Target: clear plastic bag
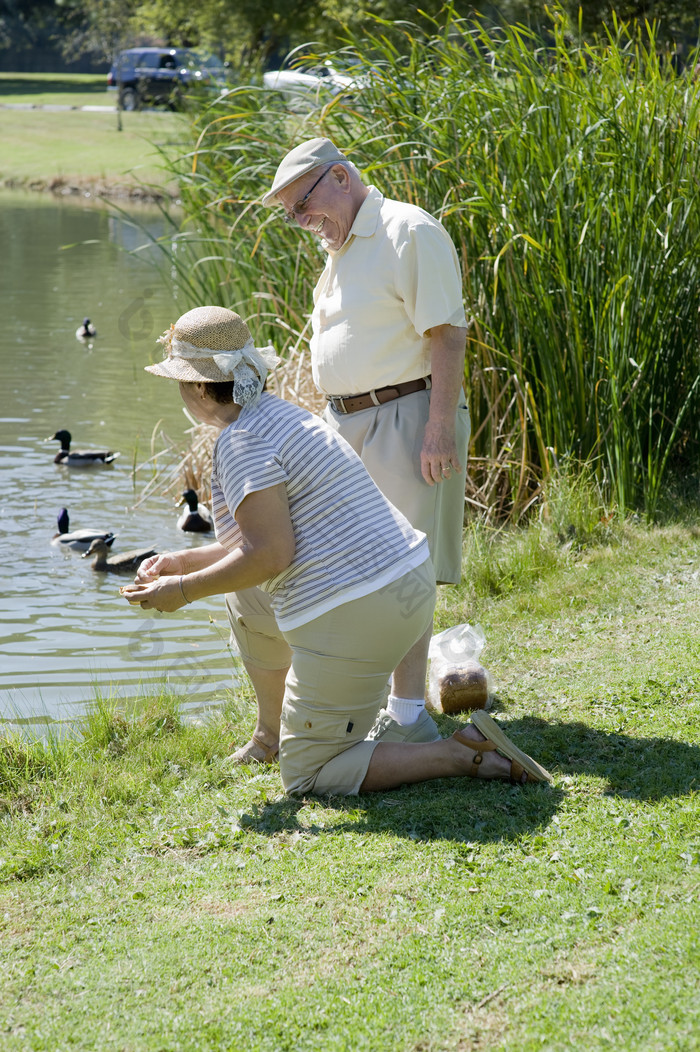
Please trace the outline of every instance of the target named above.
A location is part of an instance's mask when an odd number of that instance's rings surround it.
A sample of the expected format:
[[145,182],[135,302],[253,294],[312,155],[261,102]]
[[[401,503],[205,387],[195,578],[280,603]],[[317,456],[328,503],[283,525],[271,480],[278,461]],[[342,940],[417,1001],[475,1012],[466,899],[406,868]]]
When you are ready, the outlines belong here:
[[465,623],[447,629],[432,637],[429,650],[428,703],[435,710],[449,713],[490,708],[492,687],[491,677],[479,660],[486,641],[483,629],[478,625],[473,626]]

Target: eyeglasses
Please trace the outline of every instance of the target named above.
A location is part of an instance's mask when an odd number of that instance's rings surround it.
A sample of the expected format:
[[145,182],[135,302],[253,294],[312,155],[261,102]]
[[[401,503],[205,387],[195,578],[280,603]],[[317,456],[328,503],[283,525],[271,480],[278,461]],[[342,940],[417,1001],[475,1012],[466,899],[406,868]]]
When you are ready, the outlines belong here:
[[292,224],[296,222],[297,215],[302,214],[306,211],[307,204],[311,195],[320,182],[333,166],[325,169],[301,200],[298,201],[289,211],[285,213],[284,220],[287,224]]

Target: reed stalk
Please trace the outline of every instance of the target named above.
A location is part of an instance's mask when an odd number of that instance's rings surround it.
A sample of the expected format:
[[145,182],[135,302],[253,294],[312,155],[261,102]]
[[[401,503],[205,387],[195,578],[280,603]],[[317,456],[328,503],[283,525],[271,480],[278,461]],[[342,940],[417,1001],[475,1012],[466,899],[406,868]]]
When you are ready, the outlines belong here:
[[615,24],[606,38],[592,44],[573,44],[561,9],[554,8],[547,46],[521,26],[488,29],[477,20],[458,19],[448,6],[441,21],[427,27],[370,20],[365,37],[328,56],[367,82],[354,98],[337,97],[295,115],[256,84],[242,85],[197,113],[191,151],[167,162],[179,179],[186,221],[158,244],[188,304],[215,302],[235,308],[247,319],[257,339],[272,342],[289,361],[281,387],[291,396],[314,402],[306,370],[312,290],[324,259],[318,247],[258,203],[283,153],[307,136],[328,135],[350,155],[366,177],[389,196],[415,202],[439,217],[452,235],[461,259],[468,312],[472,316],[466,374],[474,431],[471,452],[469,503],[480,518],[520,518],[539,502],[555,461],[584,464],[621,513],[636,506],[653,516],[669,472],[686,471],[697,463],[698,445],[691,423],[698,411],[700,323],[696,293],[700,242],[699,93],[696,82],[671,68],[657,46],[652,28],[645,39]]

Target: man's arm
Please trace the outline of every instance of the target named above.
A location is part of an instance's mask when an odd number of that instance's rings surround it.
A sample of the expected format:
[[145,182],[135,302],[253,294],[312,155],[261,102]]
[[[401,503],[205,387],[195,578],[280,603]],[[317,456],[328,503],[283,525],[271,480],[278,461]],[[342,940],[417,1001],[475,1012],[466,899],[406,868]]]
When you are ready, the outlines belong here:
[[444,324],[431,328],[431,365],[432,383],[429,418],[426,428],[421,453],[421,469],[423,477],[430,485],[443,481],[452,474],[452,470],[460,471],[462,466],[456,445],[455,428],[456,411],[462,394],[467,328]]

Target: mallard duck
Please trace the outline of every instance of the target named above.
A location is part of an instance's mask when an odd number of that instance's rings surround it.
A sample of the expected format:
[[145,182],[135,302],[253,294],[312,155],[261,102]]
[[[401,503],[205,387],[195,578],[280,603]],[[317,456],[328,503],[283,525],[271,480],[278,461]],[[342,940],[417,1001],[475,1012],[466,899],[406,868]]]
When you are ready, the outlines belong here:
[[76,338],[80,340],[85,340],[96,336],[97,334],[95,327],[91,322],[89,318],[85,317],[82,324],[76,331]]
[[177,503],[177,507],[187,504],[186,508],[179,517],[177,523],[178,528],[186,532],[209,532],[213,529],[214,525],[211,513],[206,506],[198,503],[198,497],[196,491],[191,488],[182,493],[181,498]]
[[61,444],[61,448],[54,458],[54,463],[66,465],[70,467],[86,467],[112,463],[120,454],[110,450],[70,450],[72,435],[66,430],[59,430],[46,441],[58,440]]
[[155,549],[136,549],[114,555],[109,556],[109,549],[107,543],[100,539],[92,541],[87,551],[83,554],[82,558],[95,557],[91,565],[93,570],[100,572],[106,572],[135,574],[141,562],[145,559],[158,554]]
[[60,509],[57,519],[58,532],[53,537],[51,543],[58,546],[72,548],[70,549],[85,551],[94,540],[102,540],[108,548],[113,543],[115,536],[113,532],[92,530],[86,528],[69,532],[69,516],[66,507]]

